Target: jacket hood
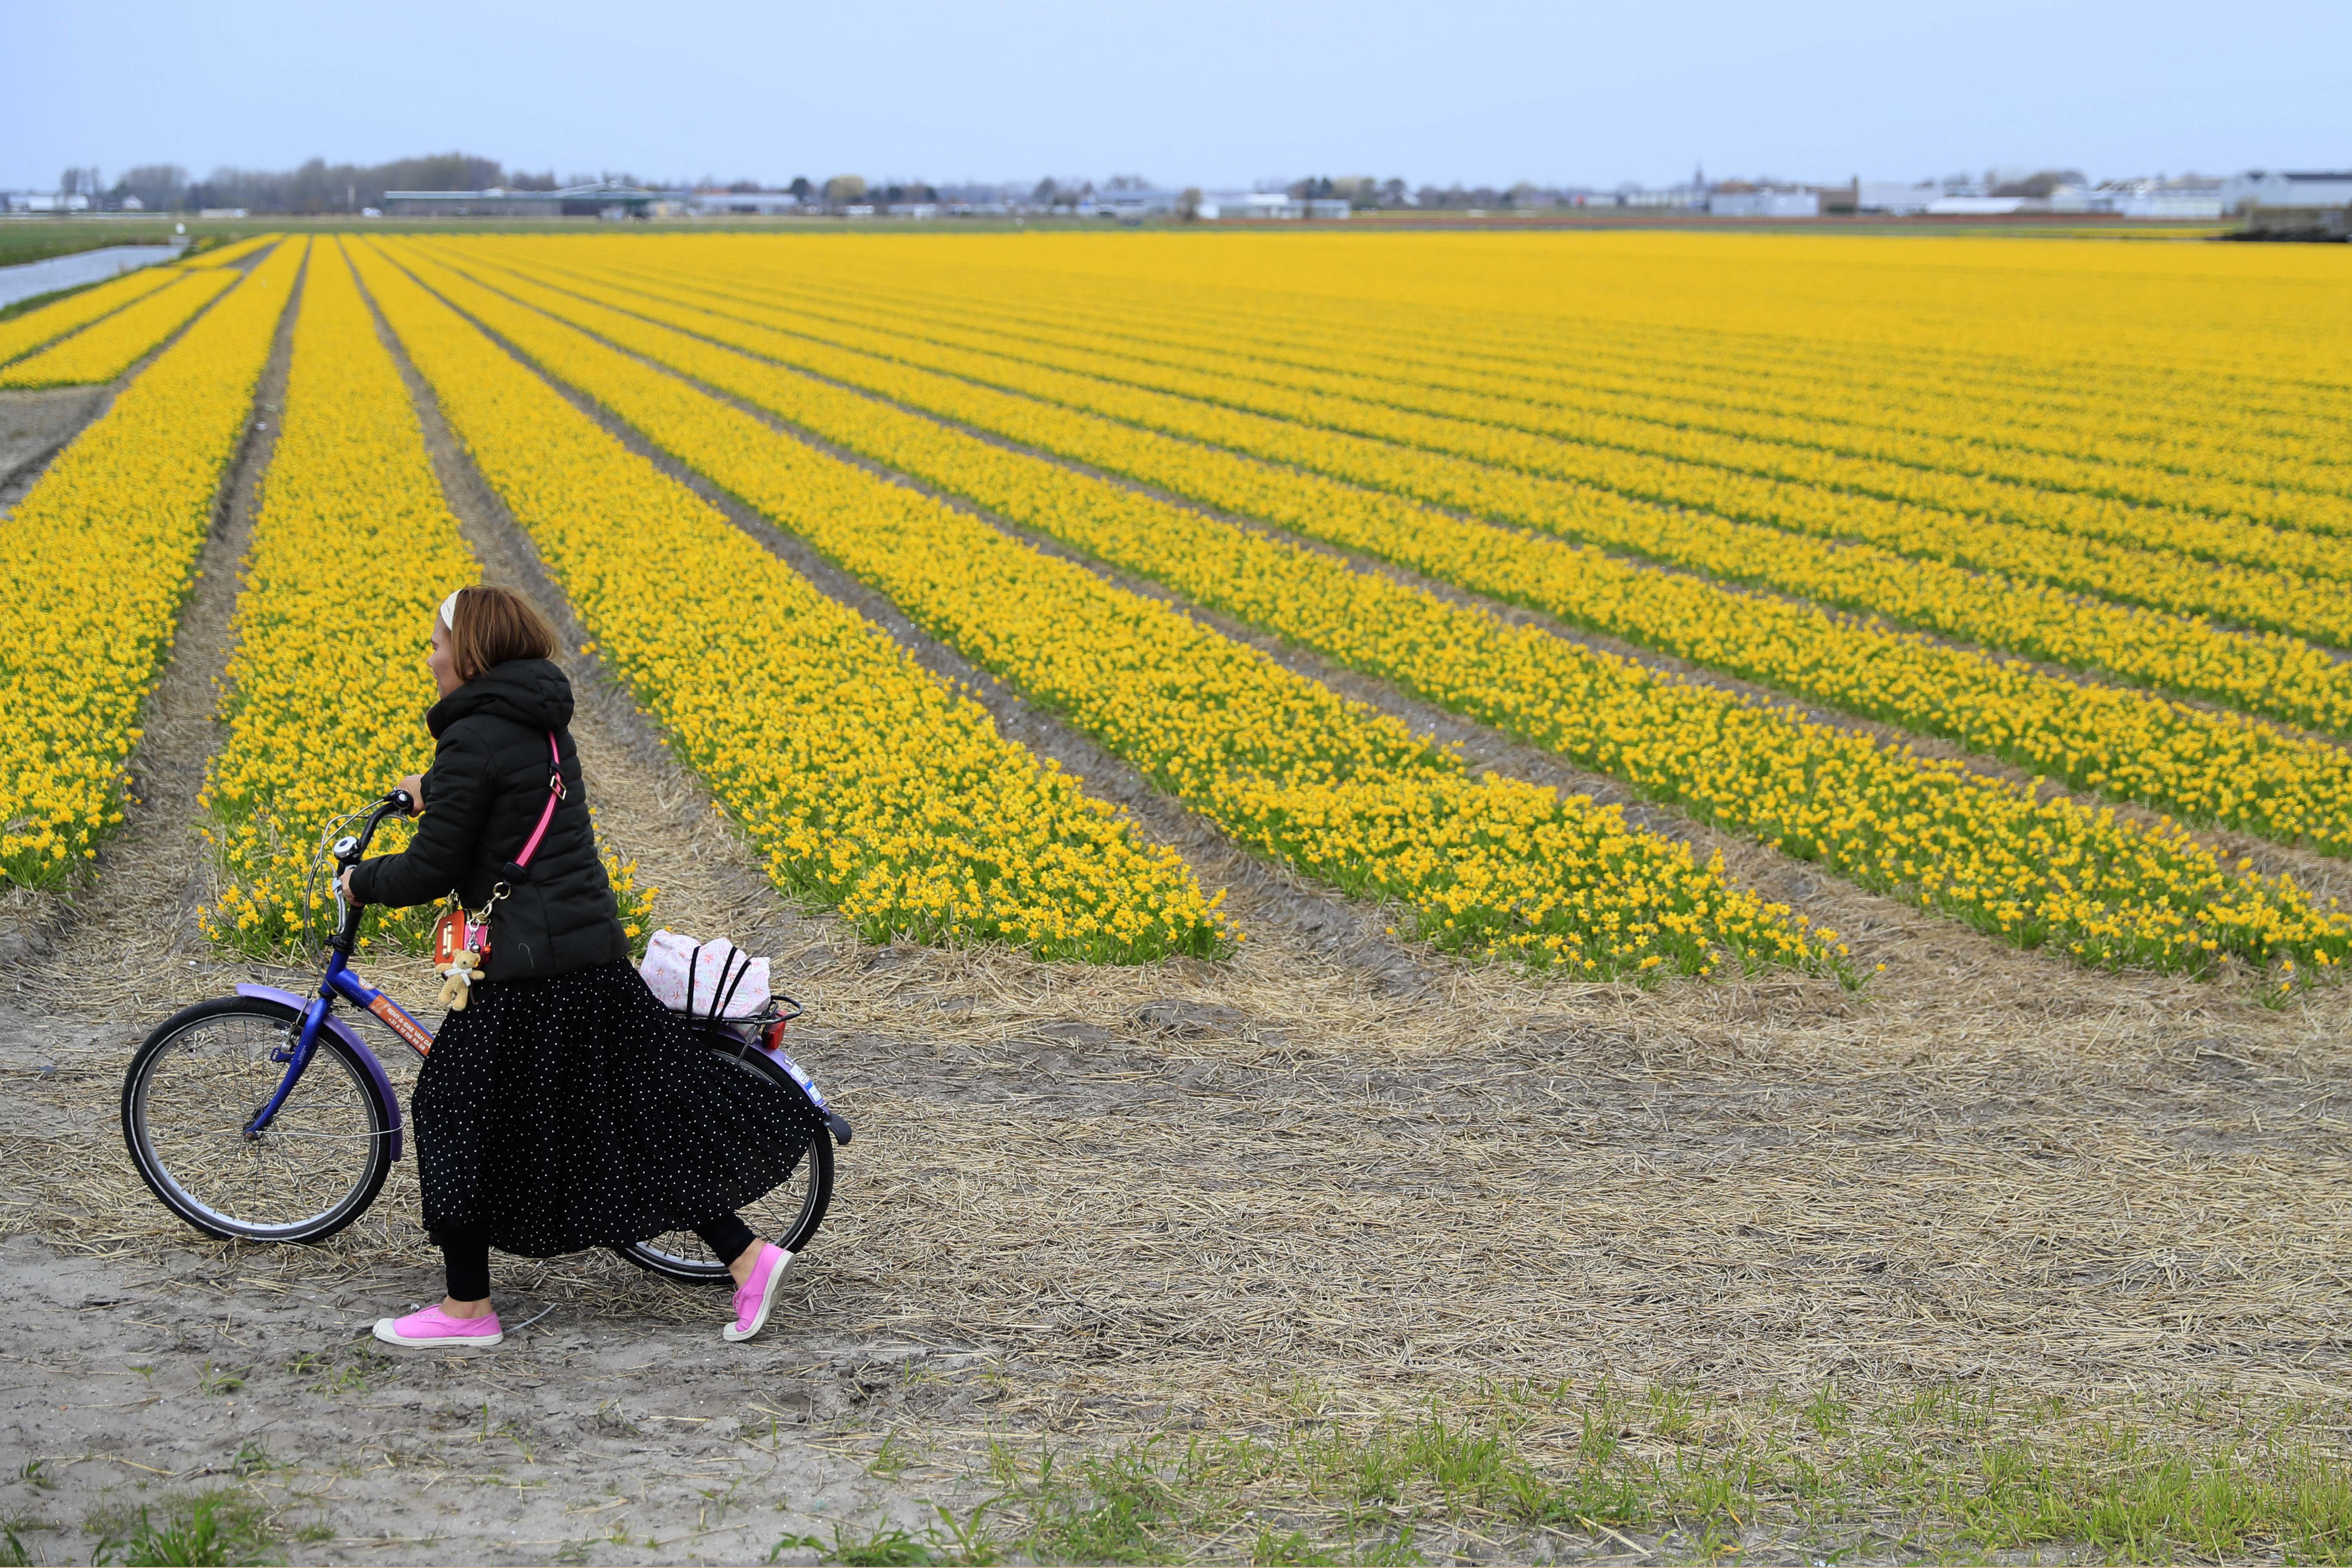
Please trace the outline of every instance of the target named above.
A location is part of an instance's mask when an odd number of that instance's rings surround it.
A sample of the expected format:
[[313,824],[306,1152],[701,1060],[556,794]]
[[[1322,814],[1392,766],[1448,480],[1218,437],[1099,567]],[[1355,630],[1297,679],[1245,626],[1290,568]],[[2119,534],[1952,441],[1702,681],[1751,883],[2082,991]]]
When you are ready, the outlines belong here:
[[575,709],[571,686],[562,669],[551,661],[541,659],[516,659],[490,668],[433,705],[425,716],[428,729],[436,740],[455,721],[482,713],[539,730],[560,730],[567,727]]

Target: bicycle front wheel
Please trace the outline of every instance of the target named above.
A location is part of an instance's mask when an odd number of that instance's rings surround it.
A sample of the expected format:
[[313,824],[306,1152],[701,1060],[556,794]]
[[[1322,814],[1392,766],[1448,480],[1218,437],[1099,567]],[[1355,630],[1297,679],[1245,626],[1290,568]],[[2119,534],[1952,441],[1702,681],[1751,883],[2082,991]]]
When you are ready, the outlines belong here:
[[389,1108],[351,1045],[323,1029],[306,1070],[266,1130],[248,1139],[243,1130],[273,1095],[287,1068],[272,1055],[290,1050],[300,1036],[300,1015],[289,1006],[258,998],[229,997],[199,1004],[173,1016],[145,1039],[126,1073],[121,1102],[122,1129],[131,1157],[152,1191],[184,1221],[213,1237],[256,1241],[315,1242],[339,1232],[367,1209],[383,1184],[391,1164]]
[[[790,1252],[799,1253],[814,1236],[828,1208],[834,1183],[834,1149],[826,1131],[817,1131],[801,1161],[782,1184],[739,1213],[753,1233]],[[612,1248],[627,1260],[650,1272],[684,1283],[716,1284],[731,1279],[726,1263],[714,1257],[695,1233],[686,1229]],[[756,1048],[725,1037],[714,1037],[710,1047],[730,1068],[773,1081],[795,1094],[803,1092],[784,1069]]]

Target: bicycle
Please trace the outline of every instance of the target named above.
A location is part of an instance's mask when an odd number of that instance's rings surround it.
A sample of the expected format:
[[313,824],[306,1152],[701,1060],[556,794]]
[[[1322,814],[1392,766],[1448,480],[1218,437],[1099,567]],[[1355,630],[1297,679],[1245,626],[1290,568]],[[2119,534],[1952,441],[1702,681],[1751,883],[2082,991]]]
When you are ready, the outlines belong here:
[[[351,968],[362,911],[336,892],[339,917],[319,986],[309,1000],[283,988],[251,984],[176,1013],[147,1036],[128,1068],[121,1097],[121,1127],[134,1165],[157,1198],[196,1230],[225,1239],[313,1244],[337,1234],[367,1212],[403,1151],[401,1107],[390,1077],[362,1037],[334,1011],[339,1000],[373,1016],[422,1060],[432,1049],[434,1035],[383,991],[367,985]],[[785,1183],[741,1212],[753,1230],[791,1252],[801,1252],[824,1218],[834,1189],[834,1144],[847,1145],[853,1133],[803,1070],[771,1044],[800,1009],[784,997],[748,1020],[693,1018],[710,1047],[730,1067],[791,1088],[806,1099],[826,1125]],[[612,1248],[648,1272],[687,1283],[732,1282],[728,1268],[688,1230]],[[362,827],[313,855],[312,884],[327,854],[334,860],[333,882],[360,859],[383,820],[414,812],[409,795],[398,791],[328,826],[329,834],[363,815]]]

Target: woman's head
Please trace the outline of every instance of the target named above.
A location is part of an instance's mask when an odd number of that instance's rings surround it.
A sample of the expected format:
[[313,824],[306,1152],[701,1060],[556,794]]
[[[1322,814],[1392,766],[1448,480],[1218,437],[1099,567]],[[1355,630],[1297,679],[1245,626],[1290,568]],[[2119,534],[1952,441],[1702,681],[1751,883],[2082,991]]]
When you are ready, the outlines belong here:
[[432,625],[432,647],[427,663],[444,697],[488,669],[516,658],[553,658],[557,647],[553,632],[528,601],[509,588],[474,584],[453,593],[443,604]]

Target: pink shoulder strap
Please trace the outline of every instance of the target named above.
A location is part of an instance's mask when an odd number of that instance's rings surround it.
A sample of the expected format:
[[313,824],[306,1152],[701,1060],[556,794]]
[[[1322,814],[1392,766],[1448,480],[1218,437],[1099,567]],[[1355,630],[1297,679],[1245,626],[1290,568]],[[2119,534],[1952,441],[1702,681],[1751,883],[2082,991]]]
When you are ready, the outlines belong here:
[[551,823],[558,803],[565,793],[561,770],[560,750],[554,731],[548,732],[551,749],[551,765],[550,782],[550,794],[538,825],[514,862],[517,867],[527,867]]

